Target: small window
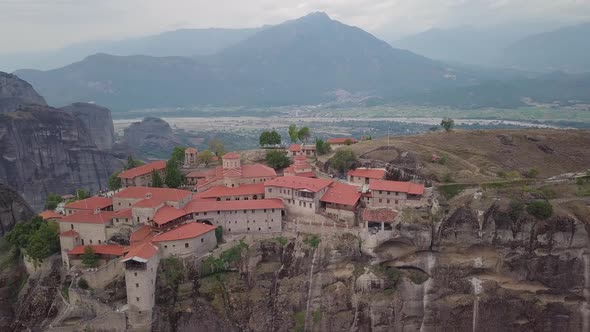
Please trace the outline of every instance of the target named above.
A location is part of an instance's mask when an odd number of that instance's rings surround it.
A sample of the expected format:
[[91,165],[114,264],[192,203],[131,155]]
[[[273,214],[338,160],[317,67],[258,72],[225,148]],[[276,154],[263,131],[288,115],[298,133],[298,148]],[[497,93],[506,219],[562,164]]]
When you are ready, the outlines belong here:
[[185,243],[185,248],[188,248],[189,247],[189,243]]
[[204,212],[205,217],[207,214],[207,212]]
[[71,229],[73,230],[74,229],[74,225],[72,223],[71,225]]
[[261,228],[259,226],[258,230],[261,231]]
[[246,215],[247,211],[247,210],[243,210],[243,211]]
[[98,240],[98,243],[101,244],[101,240]]
[[252,213],[255,213],[255,210],[251,210]]
[[383,202],[382,201],[381,197],[379,200],[379,203]]
[[201,238],[201,243],[205,242],[204,241],[204,238]]
[[140,300],[140,298],[138,297],[136,297],[136,301],[139,302]]
[[168,246],[166,245],[164,245],[164,248],[168,248]]
[[137,289],[139,287],[139,283],[138,283],[135,284]]
[[84,245],[84,239],[81,240],[82,245]]
[[247,231],[250,231],[250,228],[248,226]]
[[175,247],[175,245],[172,245],[172,247]]
[[274,207],[272,210],[273,214],[275,211]]
[[387,203],[389,204],[390,203],[390,199],[387,199]]
[[267,211],[265,208],[264,210],[265,214]]
[[245,197],[244,200],[249,200],[249,198],[247,197]]
[[90,242],[88,243],[92,244],[93,243],[92,239],[88,241]]
[[220,215],[220,211],[217,211],[217,214]]
[[135,271],[134,276],[137,277],[137,272],[136,273]]

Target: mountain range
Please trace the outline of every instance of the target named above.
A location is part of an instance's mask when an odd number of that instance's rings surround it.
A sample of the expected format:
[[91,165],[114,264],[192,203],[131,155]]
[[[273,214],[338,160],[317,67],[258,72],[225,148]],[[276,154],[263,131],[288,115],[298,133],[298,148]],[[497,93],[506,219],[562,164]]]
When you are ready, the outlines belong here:
[[263,29],[246,39],[209,56],[183,57],[120,56],[99,54],[88,57],[81,61],[58,69],[46,71],[32,70],[20,70],[15,73],[32,84],[50,104],[62,105],[81,100],[96,102],[116,110],[151,107],[180,107],[209,104],[226,105],[246,105],[309,104],[333,100],[335,93],[342,90],[377,98],[400,96],[409,93],[426,92],[439,87],[464,85],[473,82],[474,78],[469,71],[461,71],[405,50],[395,49],[385,42],[362,30],[333,20],[323,13],[314,13],[301,18]]
[[590,23],[564,27],[513,25],[489,28],[478,28],[471,26],[464,26],[446,29],[432,29],[392,42],[395,47],[407,49],[430,58],[453,63],[473,64],[487,66],[513,68],[521,70],[542,72],[561,71],[573,73],[590,72],[590,44],[587,40],[590,35]]
[[[194,31],[185,35],[174,33],[178,38],[162,35],[125,47],[149,53],[160,47],[159,55],[176,54],[181,56],[127,55],[123,56],[101,53],[89,56],[80,61],[52,70],[17,70],[16,74],[33,85],[50,104],[61,106],[77,101],[94,102],[108,107],[115,112],[146,108],[188,108],[201,105],[232,106],[255,106],[315,104],[338,101],[340,95],[353,96],[364,103],[404,103],[472,107],[519,107],[527,99],[570,103],[571,99],[587,101],[588,81],[574,75],[563,75],[558,79],[548,78],[538,73],[509,69],[488,68],[465,65],[454,62],[447,63],[394,47],[361,29],[333,20],[324,13],[318,12],[273,26],[248,30],[211,30],[211,34],[221,33],[224,37],[215,45],[203,30],[196,42],[204,41],[201,46],[187,46]],[[177,45],[167,49],[157,45]],[[512,65],[518,70],[522,66]]]

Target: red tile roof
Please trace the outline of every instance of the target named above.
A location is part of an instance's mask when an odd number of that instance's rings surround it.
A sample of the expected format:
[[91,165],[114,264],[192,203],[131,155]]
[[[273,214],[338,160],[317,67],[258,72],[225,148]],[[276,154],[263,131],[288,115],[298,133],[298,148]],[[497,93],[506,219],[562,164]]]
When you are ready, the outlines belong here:
[[103,197],[97,196],[93,196],[86,199],[81,200],[70,203],[65,205],[65,209],[88,210],[103,209],[113,205],[112,198]]
[[69,230],[64,232],[63,232],[59,234],[61,238],[62,237],[78,237],[79,235],[79,233],[73,230]]
[[194,195],[195,198],[199,198],[203,199],[208,198],[213,198],[233,196],[259,195],[259,199],[264,193],[264,183],[256,183],[254,184],[243,184],[237,187],[232,188],[223,186],[216,186],[211,188],[207,190]]
[[234,152],[229,152],[231,153],[227,153],[221,157],[223,158],[221,159],[240,159],[240,155],[239,154]]
[[152,219],[156,224],[160,225],[165,224],[174,220],[183,217],[188,213],[181,209],[177,209],[173,207],[167,206],[163,206],[157,210]]
[[191,222],[177,227],[153,237],[152,242],[159,242],[172,241],[186,239],[194,238],[215,230],[215,227],[210,225],[196,222]]
[[157,207],[164,204],[166,202],[164,201],[152,198],[150,199],[144,199],[139,201],[132,205],[132,207],[141,208],[152,208]]
[[[92,249],[95,254],[101,255],[105,255],[122,256],[123,254],[124,246],[104,244],[98,245],[89,245]],[[75,247],[68,252],[68,255],[79,255],[83,254],[85,249],[88,246],[80,245]]]
[[187,178],[203,178],[210,177],[215,175],[215,169],[209,169],[211,170],[199,171],[195,171],[191,172],[186,175]]
[[59,222],[78,223],[82,223],[103,224],[107,223],[111,221],[114,214],[114,211],[101,211],[98,213],[94,213],[94,211],[82,210],[67,216],[65,216],[59,220]]
[[398,212],[394,210],[388,209],[365,209],[362,214],[363,221],[376,222],[386,222],[390,223],[394,221],[398,214]]
[[295,176],[311,178],[315,178],[316,174],[312,171],[305,171],[303,172],[297,169],[294,165],[287,167],[284,171],[284,175],[287,176]]
[[153,235],[153,230],[151,229],[153,228],[148,225],[143,225],[137,229],[132,233],[131,234],[130,239],[130,243],[133,244],[143,242],[150,239]]
[[328,203],[338,204],[351,206],[355,206],[358,202],[361,196],[361,192],[358,192],[358,187],[338,182],[333,182],[330,186],[326,192],[322,197],[320,201]]
[[276,171],[272,168],[265,165],[259,164],[255,164],[251,165],[242,165],[242,171],[243,177],[247,178],[270,177],[275,177],[277,176]]
[[64,216],[63,215],[51,210],[47,210],[40,213],[39,212],[39,216],[43,218],[44,220],[53,219],[60,219]]
[[124,218],[128,219],[132,218],[132,210],[131,208],[127,208],[122,210],[116,211],[114,211],[113,218]]
[[144,242],[134,246],[130,248],[125,256],[122,261],[124,262],[130,260],[135,260],[141,262],[147,262],[148,259],[154,256],[158,252],[158,248],[148,241],[149,242]]
[[117,177],[124,179],[132,179],[136,177],[148,174],[155,170],[159,171],[165,169],[166,165],[166,161],[160,160],[143,165],[121,172]]
[[327,179],[320,179],[308,178],[296,176],[284,176],[269,180],[264,183],[265,187],[278,187],[295,189],[302,190],[307,190],[313,192],[318,192],[329,185],[334,181]]
[[422,195],[424,192],[424,185],[410,182],[393,181],[381,180],[371,180],[369,186],[369,190],[380,190],[394,192],[403,192],[414,195]]
[[299,152],[303,149],[301,149],[301,145],[295,144],[291,144],[288,150],[291,152]]
[[215,211],[223,211],[246,210],[275,209],[284,209],[284,204],[282,200],[278,199],[247,200],[233,201],[218,201],[202,200],[196,199],[188,203],[183,209],[188,213],[206,212]]
[[351,137],[347,138],[331,138],[327,140],[328,143],[333,144],[345,144],[347,140],[349,140],[353,143],[357,143],[359,141],[354,138]]
[[379,169],[371,169],[361,168],[359,169],[351,170],[346,173],[350,176],[361,177],[373,179],[383,179],[385,175],[385,170]]
[[138,187],[129,187],[122,190],[114,195],[115,198],[127,198],[144,199],[151,195],[151,198],[156,200],[163,201],[178,201],[182,200],[193,193],[185,190],[166,188]]

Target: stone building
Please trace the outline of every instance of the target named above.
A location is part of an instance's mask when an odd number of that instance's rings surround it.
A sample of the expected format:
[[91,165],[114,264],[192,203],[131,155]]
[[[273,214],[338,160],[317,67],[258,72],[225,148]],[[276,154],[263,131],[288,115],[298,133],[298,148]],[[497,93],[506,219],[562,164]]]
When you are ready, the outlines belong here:
[[292,158],[294,157],[303,155],[302,148],[303,147],[299,144],[291,144],[287,150],[287,156]]
[[337,149],[346,146],[350,146],[348,145],[359,143],[357,142],[359,141],[354,138],[350,137],[346,138],[331,138],[326,141],[328,142],[333,149]]
[[384,169],[362,168],[358,168],[353,170],[348,171],[347,176],[347,182],[360,186],[369,184],[371,180],[379,180],[384,179],[386,172]]
[[301,154],[309,158],[313,158],[317,156],[315,144],[302,144],[301,147]]
[[207,224],[195,222],[190,222],[171,229],[163,233],[157,235],[152,238],[151,242],[158,245],[160,249],[162,258],[166,258],[173,255],[179,257],[190,257],[188,256],[200,257],[214,249],[217,245],[217,240],[215,234],[215,227]]
[[312,167],[308,162],[306,156],[299,155],[294,157],[294,163],[288,167],[284,171],[284,176],[298,176],[314,178],[316,177],[316,174],[313,172]]
[[320,200],[323,212],[329,216],[339,221],[343,221],[353,227],[356,223],[356,212],[361,202],[361,194],[358,187],[338,182],[333,182]]
[[399,209],[406,206],[418,207],[424,204],[425,202],[423,198],[424,190],[424,185],[410,182],[391,181],[381,180],[371,180],[368,187],[368,192],[363,195],[365,204],[368,208],[379,208],[383,207],[395,209]]
[[204,178],[197,180],[196,191],[201,192],[216,186],[235,187],[245,184],[262,183],[277,176],[275,170],[267,166],[260,164],[246,165],[242,165],[240,159],[240,155],[236,153],[228,153],[222,157],[222,166],[219,166],[209,171]]
[[66,216],[72,214],[76,212],[86,211],[86,212],[90,211],[92,212],[96,210],[107,211],[113,211],[113,205],[111,198],[97,196],[93,196],[86,199],[81,200],[73,202],[66,204],[64,208]]
[[154,170],[159,173],[160,176],[163,180],[165,176],[166,161],[161,160],[153,162],[140,166],[121,172],[118,176],[121,180],[122,187],[150,187],[153,181],[152,177],[152,173]]
[[381,208],[379,209],[364,209],[362,215],[362,219],[365,229],[371,232],[389,231],[393,230],[393,225],[395,222],[398,215],[398,211],[386,208]]
[[61,219],[63,216],[63,215],[54,211],[50,210],[46,210],[38,214],[43,220],[53,221],[57,221]]
[[314,215],[320,211],[320,199],[326,192],[333,181],[326,179],[320,179],[290,176],[285,176],[270,180],[264,183],[265,189],[265,198],[277,198],[282,200],[285,204],[288,213],[296,215]]
[[204,199],[208,199],[220,201],[241,200],[251,200],[264,199],[264,183],[255,183],[253,184],[243,184],[237,187],[233,187],[217,186],[213,187],[208,190],[198,193],[194,195],[195,198]]
[[195,148],[190,147],[185,149],[185,153],[183,166],[187,168],[197,167],[199,165],[198,154],[198,150]]
[[155,286],[159,262],[160,262],[159,248],[151,242],[144,242],[133,247],[128,251],[122,260],[124,266],[128,309],[127,311],[128,323],[132,328],[140,330],[151,330],[152,312],[155,302]]

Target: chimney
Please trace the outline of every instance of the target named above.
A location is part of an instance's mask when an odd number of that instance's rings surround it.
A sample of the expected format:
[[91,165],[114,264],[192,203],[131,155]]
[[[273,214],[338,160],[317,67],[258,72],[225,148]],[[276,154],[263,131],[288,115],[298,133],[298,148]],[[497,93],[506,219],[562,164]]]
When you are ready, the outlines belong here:
[[146,199],[151,199],[152,197],[152,193],[146,193],[145,196]]
[[94,210],[94,214],[100,214],[101,212],[102,211],[98,208],[95,208]]

